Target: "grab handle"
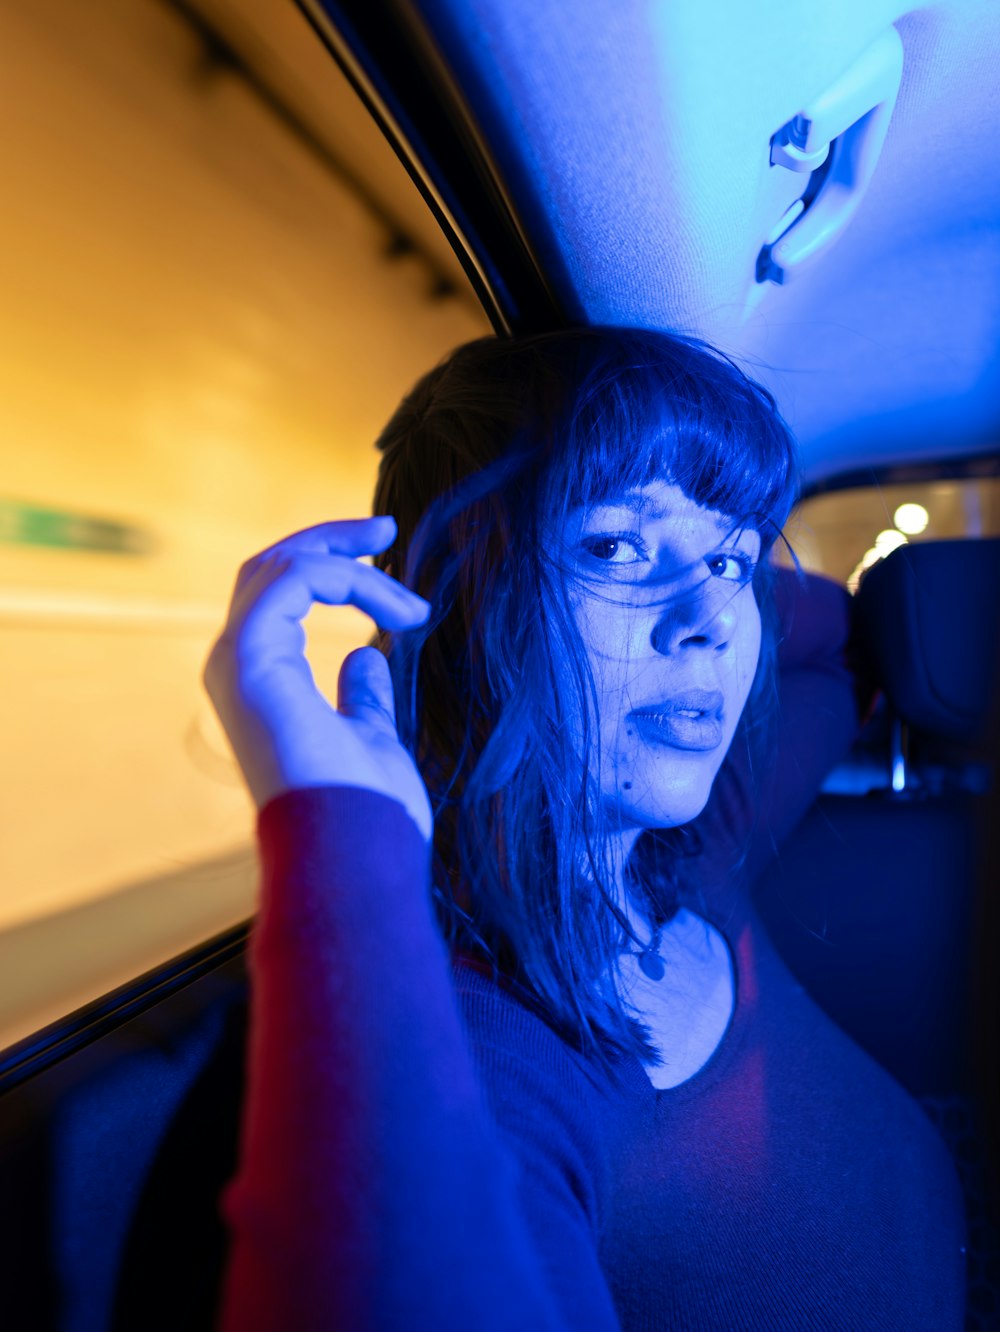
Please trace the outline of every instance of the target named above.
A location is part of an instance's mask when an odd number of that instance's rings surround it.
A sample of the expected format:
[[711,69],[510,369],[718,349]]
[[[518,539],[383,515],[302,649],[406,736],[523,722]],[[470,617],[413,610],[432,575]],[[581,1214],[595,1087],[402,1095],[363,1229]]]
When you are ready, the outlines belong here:
[[789,210],[790,225],[773,241],[770,236],[757,257],[756,280],[785,283],[797,268],[826,249],[844,229],[859,205],[878,160],[899,89],[903,63],[902,42],[894,26],[889,28],[826,90],[775,133],[771,138],[770,161],[773,168],[809,174],[800,209]]

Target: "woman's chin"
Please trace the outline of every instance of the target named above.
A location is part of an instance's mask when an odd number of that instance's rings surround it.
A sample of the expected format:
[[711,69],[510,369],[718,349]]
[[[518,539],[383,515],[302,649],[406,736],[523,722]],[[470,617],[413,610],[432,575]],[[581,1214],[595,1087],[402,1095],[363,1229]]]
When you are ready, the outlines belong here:
[[696,818],[706,806],[711,790],[711,781],[687,784],[667,791],[648,790],[638,799],[632,791],[619,791],[618,796],[618,810],[623,822],[637,828],[650,829],[675,827],[689,822]]

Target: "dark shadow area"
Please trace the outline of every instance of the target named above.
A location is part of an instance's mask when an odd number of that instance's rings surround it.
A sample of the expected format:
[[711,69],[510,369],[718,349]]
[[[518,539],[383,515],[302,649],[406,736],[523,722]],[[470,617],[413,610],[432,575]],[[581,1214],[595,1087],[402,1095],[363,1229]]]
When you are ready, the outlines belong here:
[[218,1205],[221,1192],[235,1171],[243,1084],[246,1013],[244,1004],[234,1004],[226,1015],[223,1028],[211,1058],[186,1095],[165,1134],[141,1195],[123,1255],[113,1325],[114,1332],[176,1332],[212,1332],[226,1250],[226,1235]]
[[247,989],[242,954],[226,962],[66,1057],[21,1082],[0,1098],[0,1213],[3,1217],[0,1269],[3,1332],[97,1332],[210,1327],[224,1255],[224,1234],[218,1214],[218,1196],[233,1168],[237,1147]]
[[45,1123],[33,1113],[34,1108],[29,1098],[11,1113],[4,1110],[0,1135],[0,1289],[2,1293],[2,1325],[9,1332],[58,1332],[56,1283],[50,1239],[49,1201],[52,1190],[49,1154]]

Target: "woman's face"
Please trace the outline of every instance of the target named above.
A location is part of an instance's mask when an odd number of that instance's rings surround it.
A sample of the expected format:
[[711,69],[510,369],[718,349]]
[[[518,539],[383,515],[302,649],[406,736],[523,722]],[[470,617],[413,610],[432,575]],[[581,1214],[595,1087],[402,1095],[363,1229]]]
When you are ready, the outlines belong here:
[[750,581],[761,549],[757,531],[735,527],[732,520],[687,498],[677,486],[658,480],[599,507],[574,511],[566,537],[572,575],[569,580],[571,609],[586,651],[597,692],[600,757],[599,785],[606,809],[621,832],[675,826],[691,820],[703,809],[746,702],[758,663],[762,623]]

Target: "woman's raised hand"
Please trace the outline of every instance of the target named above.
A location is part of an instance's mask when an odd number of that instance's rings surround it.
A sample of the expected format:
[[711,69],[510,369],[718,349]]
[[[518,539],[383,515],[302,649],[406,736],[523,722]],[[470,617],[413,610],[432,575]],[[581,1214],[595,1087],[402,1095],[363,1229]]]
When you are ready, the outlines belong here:
[[426,838],[431,838],[432,820],[428,794],[413,760],[398,739],[391,677],[385,656],[372,646],[349,653],[340,671],[336,709],[318,690],[304,653],[305,633],[301,623],[313,603],[352,605],[364,611],[383,629],[406,630],[426,621],[430,604],[384,573],[357,558],[385,550],[395,537],[397,527],[391,516],[324,523],[289,536],[246,561],[240,569],[225,626],[212,647],[203,672],[203,682],[229,740],[258,810],[287,789],[326,785],[348,785],[369,788],[401,801]]

